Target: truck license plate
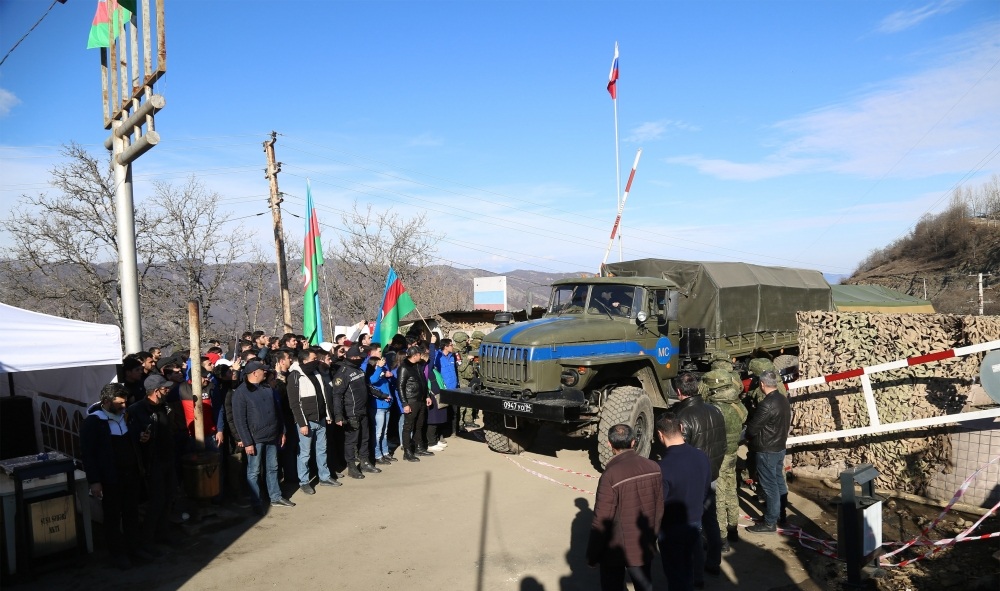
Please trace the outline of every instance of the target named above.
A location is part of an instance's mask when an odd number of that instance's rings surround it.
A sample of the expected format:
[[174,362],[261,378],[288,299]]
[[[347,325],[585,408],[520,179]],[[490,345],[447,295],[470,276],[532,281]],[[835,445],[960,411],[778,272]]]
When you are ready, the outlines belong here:
[[525,413],[532,413],[532,403],[509,401],[503,401],[503,409],[507,411]]

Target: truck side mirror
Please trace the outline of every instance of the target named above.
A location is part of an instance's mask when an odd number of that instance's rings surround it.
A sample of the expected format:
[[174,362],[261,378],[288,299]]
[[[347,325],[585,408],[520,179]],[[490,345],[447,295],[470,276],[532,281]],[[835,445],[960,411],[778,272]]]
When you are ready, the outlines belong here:
[[678,313],[680,294],[676,291],[668,291],[667,310],[667,321],[678,321],[679,311]]

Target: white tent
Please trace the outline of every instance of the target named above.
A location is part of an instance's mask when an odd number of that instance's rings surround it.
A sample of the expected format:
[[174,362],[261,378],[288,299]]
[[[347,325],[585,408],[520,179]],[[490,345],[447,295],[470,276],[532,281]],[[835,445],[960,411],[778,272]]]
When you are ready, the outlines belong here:
[[116,365],[122,362],[121,334],[116,326],[90,323],[62,318],[25,310],[0,303],[0,396],[22,395],[33,398],[36,434],[44,449],[58,449],[54,442],[67,434],[77,435],[76,428],[84,415],[89,404],[98,401],[100,389],[116,377]]

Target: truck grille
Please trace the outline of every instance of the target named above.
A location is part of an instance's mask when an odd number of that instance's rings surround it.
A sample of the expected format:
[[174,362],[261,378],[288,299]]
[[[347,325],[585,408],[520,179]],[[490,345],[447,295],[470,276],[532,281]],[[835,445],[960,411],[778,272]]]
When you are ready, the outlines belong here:
[[483,344],[481,348],[480,363],[480,377],[487,382],[511,385],[520,385],[529,380],[528,362],[529,348],[501,345]]

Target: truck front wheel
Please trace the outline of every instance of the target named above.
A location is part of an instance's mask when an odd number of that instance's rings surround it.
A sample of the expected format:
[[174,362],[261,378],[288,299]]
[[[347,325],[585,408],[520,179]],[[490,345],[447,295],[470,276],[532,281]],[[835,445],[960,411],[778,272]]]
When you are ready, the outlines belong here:
[[518,418],[518,429],[508,429],[504,424],[504,415],[483,411],[484,432],[489,449],[500,453],[519,454],[527,450],[533,442],[539,428],[539,424]]
[[630,426],[636,439],[635,451],[643,457],[649,457],[654,427],[654,417],[652,404],[646,392],[640,388],[632,386],[620,386],[611,391],[601,411],[598,430],[598,452],[602,471],[614,455],[608,443],[608,430],[616,424],[625,424]]

